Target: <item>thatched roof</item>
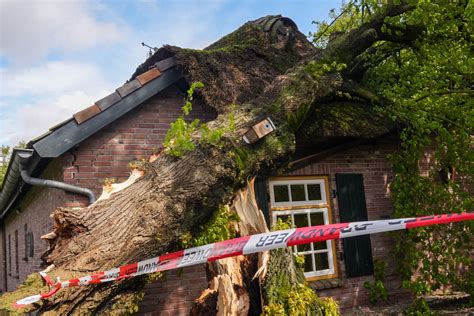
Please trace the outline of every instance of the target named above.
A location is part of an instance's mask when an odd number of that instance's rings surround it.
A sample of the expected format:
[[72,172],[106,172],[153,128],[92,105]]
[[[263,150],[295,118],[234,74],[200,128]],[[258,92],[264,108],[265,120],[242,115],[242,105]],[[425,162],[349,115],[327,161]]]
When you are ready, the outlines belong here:
[[[164,46],[136,69],[132,79],[144,72],[160,60],[175,56],[179,69],[188,83],[202,81],[206,87],[200,92],[204,101],[219,112],[230,104],[242,105],[263,95],[271,95],[272,85],[278,77],[299,64],[319,56],[321,52],[298,30],[296,25],[292,20],[279,16],[267,16],[254,21],[249,21],[238,29],[202,50],[185,49],[173,46]],[[367,102],[346,102],[342,100],[328,100],[328,103],[316,105],[307,119],[307,129],[304,124],[297,136],[298,141],[306,145],[338,138],[374,138],[394,130],[395,126],[390,120],[374,110],[373,105]]]
[[295,23],[289,19],[278,16],[270,16],[248,22],[238,29],[202,50],[185,49],[173,46],[165,46],[161,48],[144,63],[138,67],[131,79],[145,71],[156,62],[174,55],[177,60],[178,66],[187,82],[202,81],[206,87],[201,91],[204,101],[218,110],[223,107],[233,103],[240,104],[247,102],[262,93],[265,87],[272,83],[275,78],[306,58],[315,54],[317,50],[297,28]]

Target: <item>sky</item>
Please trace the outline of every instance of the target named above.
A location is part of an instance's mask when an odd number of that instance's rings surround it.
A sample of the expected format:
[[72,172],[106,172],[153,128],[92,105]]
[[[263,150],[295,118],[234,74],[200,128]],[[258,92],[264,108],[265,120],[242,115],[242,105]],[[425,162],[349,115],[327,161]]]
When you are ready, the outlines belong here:
[[138,66],[146,59],[148,50],[141,46],[141,41],[156,48],[168,44],[189,48],[201,49],[234,30],[246,22],[269,14],[281,14],[292,19],[305,35],[316,29],[312,21],[328,20],[329,9],[340,7],[341,0],[243,0],[239,1],[221,0],[176,0],[172,1],[150,0],[107,0],[85,1],[63,0],[0,0],[0,144],[15,145],[20,141],[27,141],[46,132],[48,128],[70,117],[76,112],[87,107],[113,91],[127,80]]

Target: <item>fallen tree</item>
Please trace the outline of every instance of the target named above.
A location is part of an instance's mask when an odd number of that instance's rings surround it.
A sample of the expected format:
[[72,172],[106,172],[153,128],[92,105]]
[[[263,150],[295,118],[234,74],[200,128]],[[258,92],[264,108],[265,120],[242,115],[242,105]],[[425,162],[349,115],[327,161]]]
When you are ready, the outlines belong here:
[[[295,152],[296,143],[316,139],[322,142],[338,137],[353,138],[370,138],[382,135],[400,126],[373,108],[393,106],[389,99],[365,85],[364,77],[370,65],[365,62],[370,55],[396,54],[396,50],[387,52],[381,43],[395,43],[410,46],[423,35],[423,24],[392,25],[392,20],[416,9],[416,5],[404,3],[398,5],[387,5],[359,26],[346,32],[334,33],[324,49],[315,48],[289,19],[282,19],[276,31],[265,32],[265,19],[250,22],[202,51],[190,50],[169,46],[163,47],[138,68],[133,78],[159,60],[174,56],[187,84],[199,81],[204,84],[197,94],[207,104],[216,110],[218,117],[205,128],[190,130],[188,138],[178,139],[171,137],[160,155],[148,161],[134,164],[133,180],[105,198],[84,209],[60,208],[53,212],[54,230],[49,236],[50,250],[44,256],[45,263],[55,265],[51,273],[64,279],[88,274],[176,250],[180,247],[184,236],[195,236],[199,234],[199,227],[210,220],[218,210],[235,202],[235,192],[245,186],[247,178],[257,174],[264,175],[274,170],[285,170]],[[122,308],[118,303],[135,300],[138,293],[147,281],[145,276],[113,283],[65,290],[37,307],[42,311],[61,314],[106,313]],[[214,289],[225,288],[225,284],[238,284],[242,291],[238,295],[217,290],[216,304],[231,310],[237,300],[242,302],[242,310],[262,302],[250,300],[248,283],[258,267],[250,258],[246,265],[237,259],[239,268],[228,269],[227,273],[216,273]],[[270,116],[277,129],[254,145],[248,145],[241,139],[246,131],[261,120]],[[241,215],[242,227],[250,224]],[[230,262],[216,264],[231,266]],[[246,234],[241,227],[239,233]]]

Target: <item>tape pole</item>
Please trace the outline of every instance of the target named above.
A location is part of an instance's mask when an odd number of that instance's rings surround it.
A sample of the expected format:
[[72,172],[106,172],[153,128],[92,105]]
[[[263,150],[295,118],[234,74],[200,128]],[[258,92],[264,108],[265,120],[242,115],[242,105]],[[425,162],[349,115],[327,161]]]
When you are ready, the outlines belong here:
[[264,251],[315,242],[400,230],[434,225],[451,223],[470,220],[474,220],[474,213],[458,213],[409,218],[343,223],[296,228],[241,237],[183,250],[115,268],[87,276],[53,283],[45,271],[39,272],[51,289],[48,293],[33,295],[17,301],[14,306],[18,308],[34,303],[54,295],[62,288],[104,283],[156,272],[185,267],[225,258],[256,253]]

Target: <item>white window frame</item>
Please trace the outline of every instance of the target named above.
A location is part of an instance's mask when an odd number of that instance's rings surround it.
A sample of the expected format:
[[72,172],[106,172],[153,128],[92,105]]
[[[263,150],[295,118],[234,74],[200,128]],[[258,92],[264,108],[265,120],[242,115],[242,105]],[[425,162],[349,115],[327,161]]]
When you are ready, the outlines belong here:
[[[326,188],[325,179],[302,179],[300,180],[293,179],[289,180],[270,180],[270,189],[271,207],[290,207],[299,206],[320,205],[322,206],[327,205],[327,195]],[[274,187],[277,185],[288,185],[289,202],[275,202]],[[305,201],[292,201],[290,185],[305,185]],[[319,184],[321,189],[321,200],[309,200],[307,186],[309,184]]]
[[[298,214],[323,213],[324,224],[331,224],[331,211],[329,202],[327,177],[292,177],[290,178],[278,178],[269,180],[270,200],[272,223],[275,224],[278,216],[290,215],[292,219],[292,223],[294,223],[294,215]],[[307,255],[313,254],[313,271],[303,273],[307,279],[314,280],[335,277],[337,274],[335,263],[335,245],[333,239],[326,241],[326,249],[318,250],[314,250],[313,243],[310,244],[311,250],[302,252],[297,252],[297,245],[293,249],[295,254]],[[275,202],[274,189],[274,185],[288,185],[289,202]],[[305,201],[291,201],[291,193],[290,186],[291,184],[305,185]],[[321,189],[321,200],[308,200],[307,184],[319,184]],[[327,253],[328,259],[328,269],[320,270],[316,270],[316,263],[314,255],[319,253]],[[308,218],[308,223],[310,222],[310,218]]]

